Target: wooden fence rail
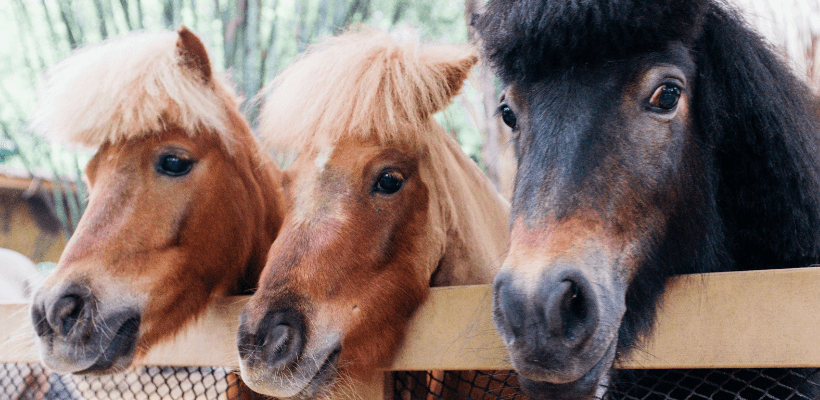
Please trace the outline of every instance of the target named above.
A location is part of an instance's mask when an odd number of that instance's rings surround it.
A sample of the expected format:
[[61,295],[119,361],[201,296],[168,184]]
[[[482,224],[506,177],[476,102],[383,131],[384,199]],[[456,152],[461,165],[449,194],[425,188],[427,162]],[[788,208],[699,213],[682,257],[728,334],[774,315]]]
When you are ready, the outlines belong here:
[[[671,281],[653,335],[643,346],[620,364],[620,368],[741,368],[764,367],[820,367],[820,266],[802,269],[737,272],[682,276]],[[406,370],[429,370],[510,369],[505,350],[491,323],[491,287],[486,285],[433,289],[430,298],[415,317],[405,344],[392,364],[383,366],[385,371]],[[247,297],[218,298],[199,321],[173,340],[153,349],[141,363],[148,365],[238,367],[235,340],[238,314]],[[0,304],[0,362],[38,362],[39,358],[32,337],[27,304]],[[373,386],[362,390],[372,393],[364,398],[381,398],[384,387],[377,377]]]

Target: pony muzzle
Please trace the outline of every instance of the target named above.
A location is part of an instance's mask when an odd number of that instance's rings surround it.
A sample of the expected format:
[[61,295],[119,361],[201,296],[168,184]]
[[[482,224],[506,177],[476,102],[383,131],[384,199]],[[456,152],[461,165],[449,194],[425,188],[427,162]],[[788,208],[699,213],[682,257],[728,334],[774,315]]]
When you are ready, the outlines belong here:
[[330,389],[335,381],[337,365],[341,348],[340,341],[336,340],[325,341],[327,345],[314,350],[310,348],[307,333],[306,317],[299,311],[291,307],[280,311],[268,312],[259,320],[254,321],[246,308],[240,316],[240,325],[237,338],[242,379],[253,391],[278,398],[311,398]]
[[[598,376],[589,377],[607,371],[611,363],[618,335],[617,330],[625,308],[623,300],[616,304],[611,299],[625,297],[612,294],[610,280],[605,276],[594,276],[571,264],[559,264],[543,272],[535,282],[528,283],[526,279],[517,278],[514,269],[504,268],[496,277],[494,283],[493,308],[493,318],[496,328],[510,355],[512,364],[520,376],[528,380],[556,385],[569,385],[592,379],[597,382]],[[608,364],[601,368],[601,361]]]
[[87,287],[73,282],[51,290],[41,289],[34,297],[31,308],[32,323],[38,341],[41,358],[47,367],[59,373],[94,374],[105,374],[119,371],[131,364],[136,352],[140,323],[140,313],[136,309],[127,307],[108,310],[100,307],[100,302]]

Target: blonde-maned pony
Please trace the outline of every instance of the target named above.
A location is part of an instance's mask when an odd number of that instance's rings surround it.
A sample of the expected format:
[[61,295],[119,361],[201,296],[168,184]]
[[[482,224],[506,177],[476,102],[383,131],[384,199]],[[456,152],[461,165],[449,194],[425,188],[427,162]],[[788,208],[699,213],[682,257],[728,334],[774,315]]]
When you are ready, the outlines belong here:
[[433,114],[447,107],[478,59],[473,50],[458,46],[418,47],[412,43],[398,43],[389,36],[366,28],[335,37],[315,47],[275,79],[261,114],[259,134],[270,147],[298,154],[283,175],[288,210],[279,239],[272,245],[258,290],[241,314],[238,338],[242,376],[253,390],[281,398],[345,398],[345,382],[366,377],[377,368],[389,364],[404,336],[407,323],[432,286],[490,283],[507,243],[508,206],[475,163],[461,149],[456,141],[434,120]]
[[35,295],[31,309],[41,357],[50,370],[80,374],[105,374],[123,370],[158,342],[177,333],[204,310],[213,296],[246,294],[255,289],[267,252],[283,223],[281,172],[261,151],[238,107],[240,100],[221,75],[214,73],[205,47],[196,35],[183,27],[176,32],[132,33],[77,51],[49,70],[32,122],[34,130],[47,136],[98,149],[85,171],[90,194],[88,205],[56,268]]

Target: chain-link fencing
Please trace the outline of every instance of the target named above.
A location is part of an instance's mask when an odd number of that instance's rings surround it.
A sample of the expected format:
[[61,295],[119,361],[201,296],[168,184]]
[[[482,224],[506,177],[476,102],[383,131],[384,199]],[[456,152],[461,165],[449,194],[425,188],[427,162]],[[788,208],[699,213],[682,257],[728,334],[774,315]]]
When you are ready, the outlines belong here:
[[[780,399],[820,399],[820,369],[689,369],[685,370],[615,370],[604,400],[656,400],[671,399],[678,400],[701,399],[728,400],[741,399],[747,400]],[[517,377],[511,371],[429,371],[425,372],[394,372],[394,395],[396,399],[407,400],[525,400],[526,396],[519,389]]]
[[58,374],[50,372],[39,364],[26,364],[0,363],[0,400],[203,400],[207,399],[232,400],[244,400],[265,399],[265,397],[251,392],[239,382],[238,376],[226,368],[214,367],[160,367],[152,366],[133,368],[123,373],[103,376],[77,376],[69,374]]
[[[0,400],[255,400],[267,399],[267,397],[253,393],[241,384],[236,374],[225,368],[217,367],[162,367],[150,366],[134,368],[119,374],[96,377],[55,374],[37,364],[0,363]],[[820,399],[820,369],[691,369],[687,370],[615,370],[604,400],[712,399],[717,400],[745,399]],[[527,400],[520,390],[517,377],[512,371],[421,371],[421,372],[393,372],[393,395],[395,400]]]

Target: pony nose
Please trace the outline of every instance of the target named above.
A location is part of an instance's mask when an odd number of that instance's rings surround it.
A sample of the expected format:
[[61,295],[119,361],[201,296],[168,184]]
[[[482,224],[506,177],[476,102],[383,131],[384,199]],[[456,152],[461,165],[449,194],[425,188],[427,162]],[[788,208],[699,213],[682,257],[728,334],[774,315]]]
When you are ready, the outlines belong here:
[[493,289],[494,297],[494,320],[497,330],[502,338],[508,343],[514,340],[514,338],[523,334],[524,324],[526,320],[524,297],[515,285],[513,281],[513,274],[507,270],[503,270],[495,276]]
[[596,299],[589,280],[577,271],[571,271],[554,278],[547,277],[536,293],[536,301],[543,311],[545,324],[544,328],[548,336],[568,348],[578,348],[588,341],[594,334],[598,324]]
[[598,325],[598,307],[595,295],[590,282],[579,270],[562,268],[560,272],[543,276],[534,291],[527,291],[515,282],[511,271],[505,270],[496,275],[494,286],[494,322],[499,333],[506,343],[513,343],[533,349],[542,354],[552,354],[541,361],[568,356],[573,350],[584,346],[595,333]]
[[32,305],[32,310],[31,314],[35,331],[40,336],[55,334],[68,338],[79,340],[86,337],[93,325],[91,321],[92,315],[90,308],[92,301],[91,295],[78,287],[70,286],[64,290],[35,300]]
[[286,369],[296,364],[303,351],[306,342],[304,318],[299,311],[290,309],[274,312],[269,312],[257,323],[255,330],[244,311],[240,318],[240,325],[238,337],[238,345],[240,356],[243,360],[252,365],[262,364],[265,368],[275,371]]

